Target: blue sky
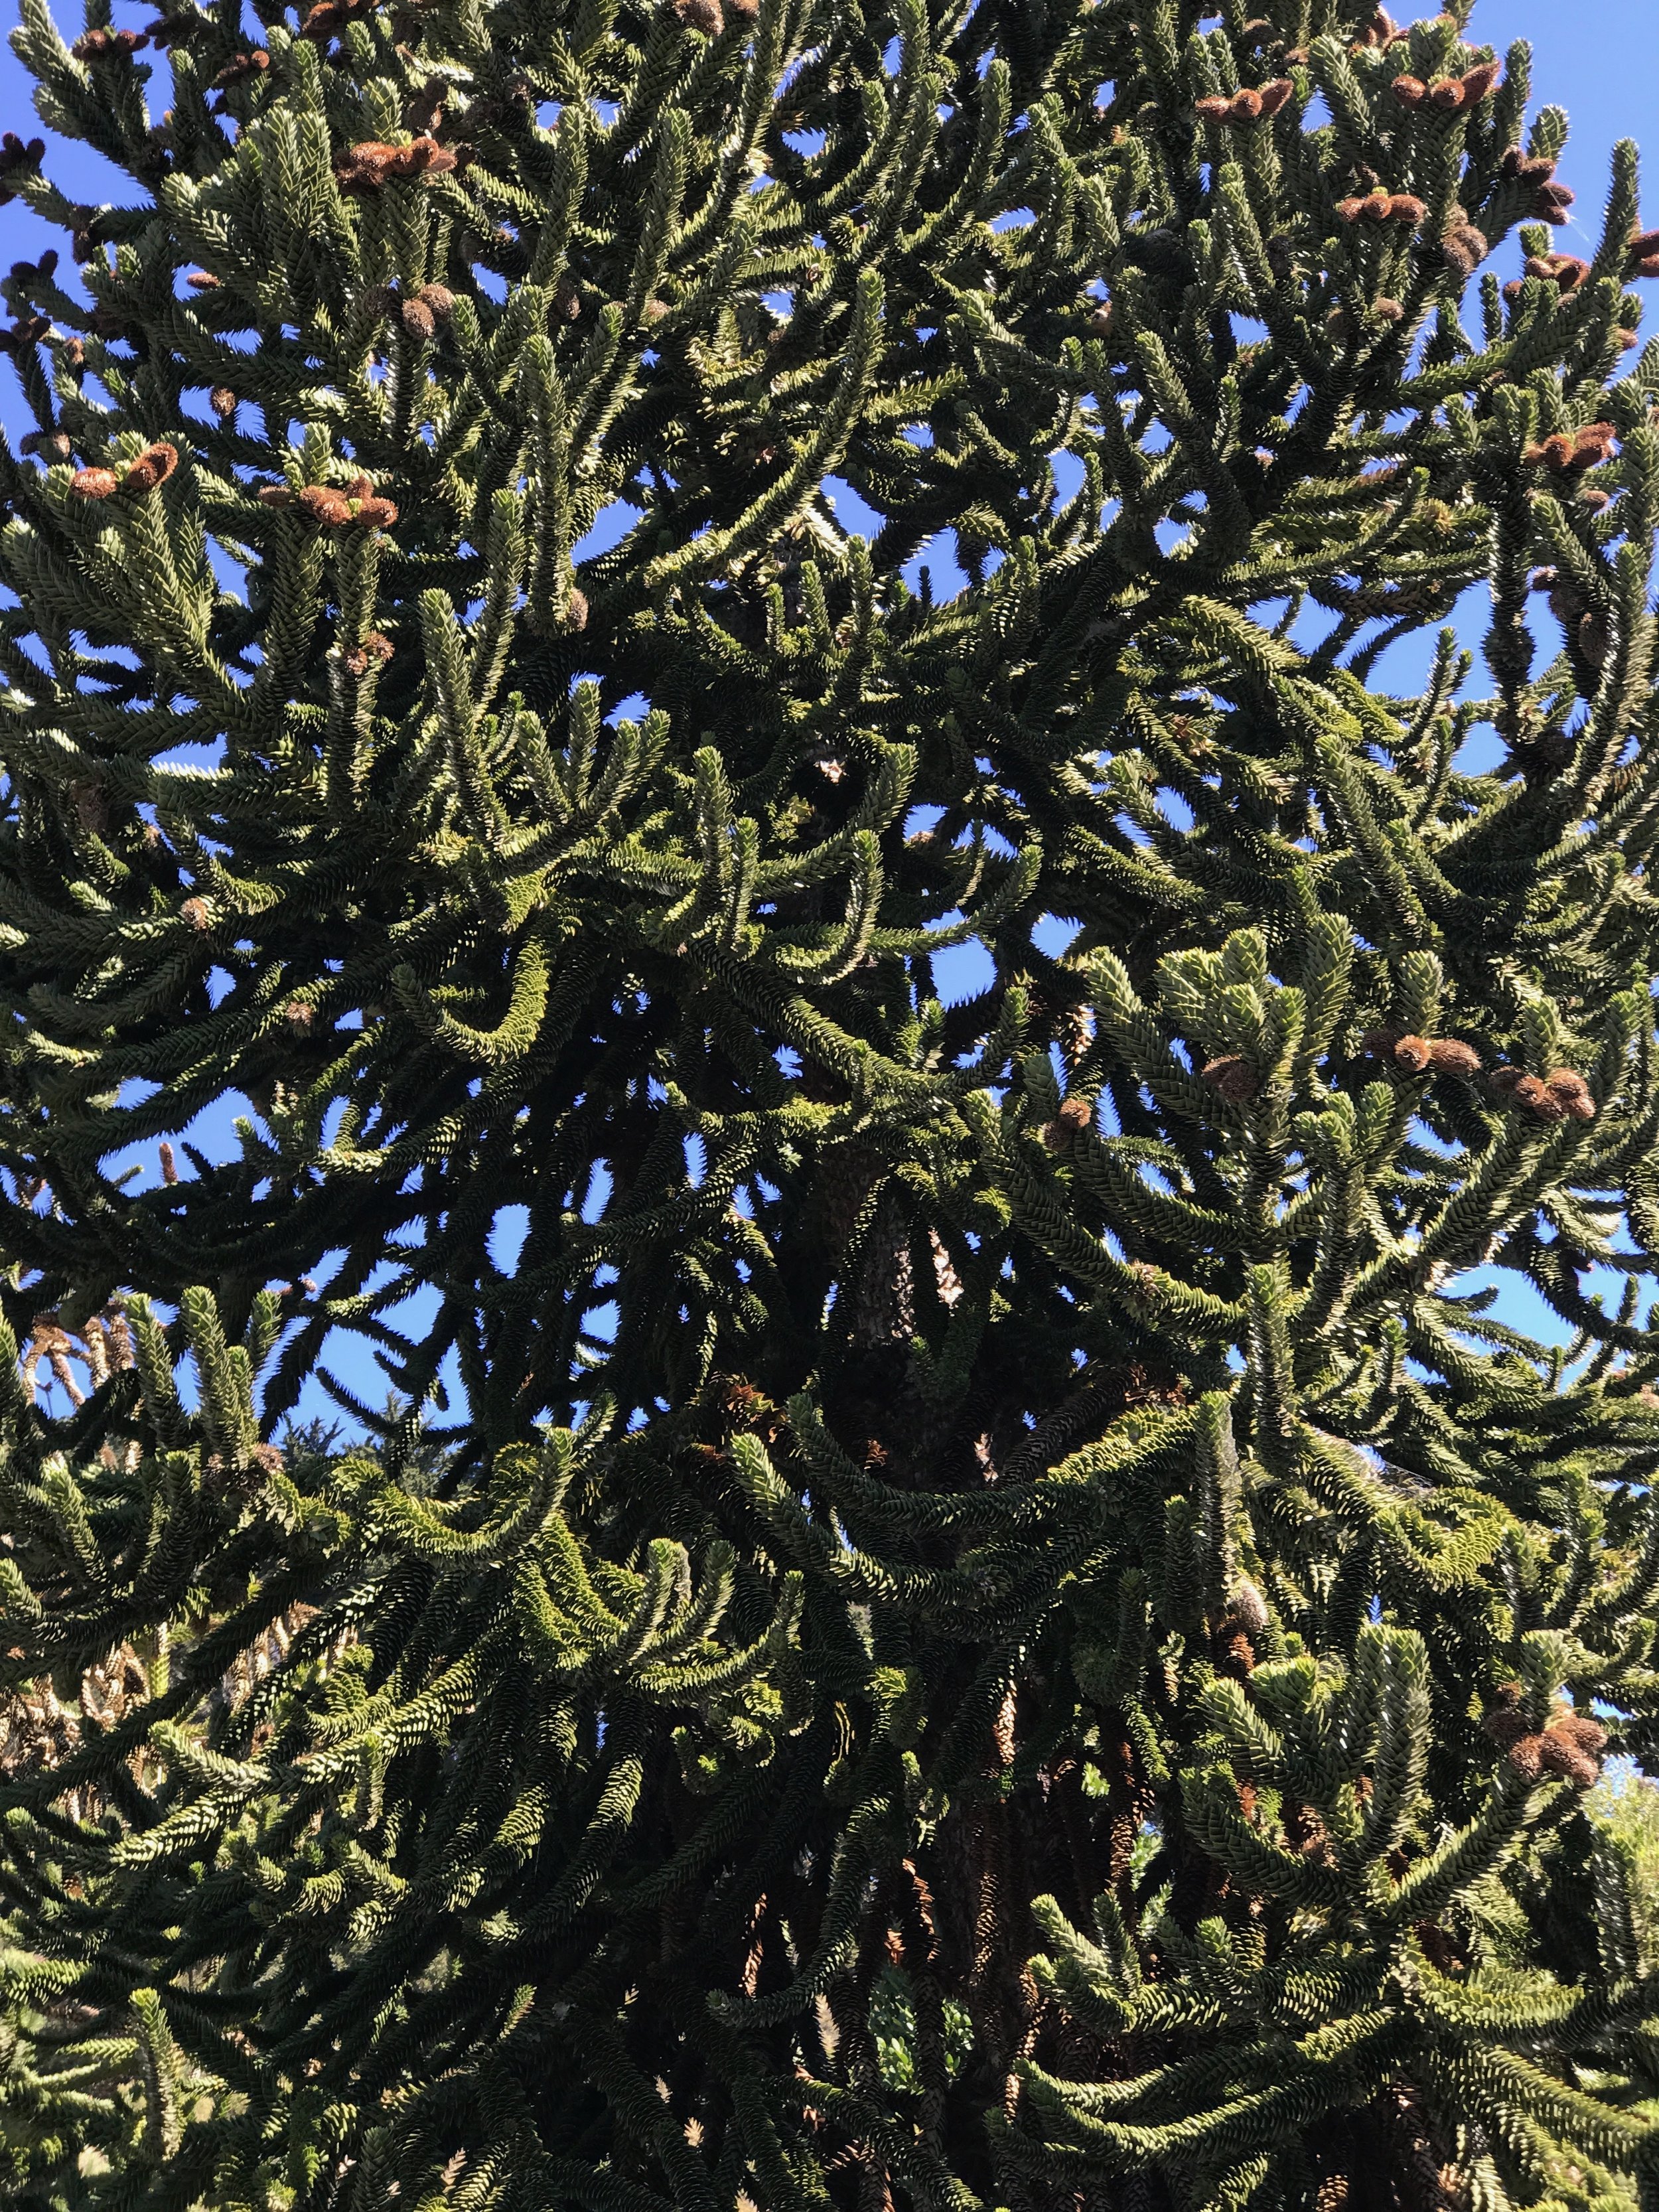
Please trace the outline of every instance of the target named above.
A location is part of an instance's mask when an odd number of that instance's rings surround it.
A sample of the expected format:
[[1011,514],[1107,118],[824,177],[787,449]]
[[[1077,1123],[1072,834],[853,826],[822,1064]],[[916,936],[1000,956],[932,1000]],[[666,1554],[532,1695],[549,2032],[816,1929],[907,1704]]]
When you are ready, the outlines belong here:
[[[1656,177],[1644,209],[1649,223],[1659,222],[1659,12],[1650,0],[1478,0],[1470,33],[1502,48],[1519,36],[1534,44],[1533,96],[1565,106],[1573,128],[1560,173],[1578,192],[1583,221],[1559,234],[1564,250],[1587,252],[1599,216],[1612,147],[1623,137],[1655,145]],[[128,198],[127,182],[84,148],[54,149],[49,171],[65,191],[88,203]],[[0,266],[64,242],[15,202],[0,209]],[[0,50],[0,125],[26,137],[39,131],[30,103],[33,87],[8,47]],[[1559,1340],[1564,1333],[1537,1299],[1510,1286],[1498,1310],[1507,1321]],[[385,1387],[364,1351],[342,1346],[335,1360],[343,1381],[378,1401]],[[30,426],[10,366],[0,362],[0,422],[15,434]],[[204,1148],[220,1154],[234,1150],[225,1113],[220,1109],[206,1119]],[[117,21],[141,23],[154,11],[123,0]],[[301,1410],[327,1411],[326,1400],[313,1387]],[[67,38],[76,35],[81,20],[64,12],[59,21]],[[1654,291],[1650,315],[1659,312],[1659,291]],[[154,1173],[154,1162],[145,1161],[146,1180]],[[966,971],[952,981],[968,984]],[[860,517],[843,517],[856,528]]]

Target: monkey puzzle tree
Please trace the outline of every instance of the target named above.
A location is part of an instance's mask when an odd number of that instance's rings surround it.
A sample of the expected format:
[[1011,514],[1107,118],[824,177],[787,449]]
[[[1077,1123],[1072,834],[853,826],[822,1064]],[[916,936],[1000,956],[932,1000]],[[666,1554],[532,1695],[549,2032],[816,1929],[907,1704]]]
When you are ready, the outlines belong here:
[[[1650,573],[1659,508],[1659,359],[1628,283],[1659,271],[1624,148],[1590,259],[1552,252],[1565,117],[1528,111],[1528,53],[1473,45],[1467,0],[1403,31],[1357,0],[319,0],[301,19],[228,0],[62,30],[31,0],[15,38],[45,120],[131,177],[121,205],[71,205],[40,139],[3,138],[0,182],[70,243],[7,277],[8,350],[37,428],[2,453],[0,964],[5,1034],[1,2129],[10,2200],[32,2208],[654,2212],[1659,2205],[1659,1984],[1626,1832],[1594,1817],[1601,1759],[1655,1749],[1659,1190],[1652,852],[1659,817]],[[385,1370],[347,1444],[289,1419],[343,1334]],[[1435,629],[1472,583],[1490,588],[1482,673],[1447,629],[1403,696],[1385,648]],[[1492,1310],[1507,1279],[1577,1333],[1552,1350]],[[164,1144],[204,1107],[231,1104],[229,1157]],[[952,1003],[934,963],[974,943],[983,987]],[[951,532],[962,585],[937,597],[918,556]]]

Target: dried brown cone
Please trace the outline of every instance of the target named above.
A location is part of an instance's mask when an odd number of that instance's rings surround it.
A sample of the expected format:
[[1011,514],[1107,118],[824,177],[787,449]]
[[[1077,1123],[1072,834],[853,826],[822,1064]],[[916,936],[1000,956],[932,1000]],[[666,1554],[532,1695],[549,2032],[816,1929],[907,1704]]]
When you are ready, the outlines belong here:
[[429,307],[416,296],[401,301],[398,309],[399,319],[404,330],[410,337],[418,343],[430,342],[435,335],[436,321]]
[[208,404],[210,410],[220,421],[228,420],[235,415],[239,404],[237,395],[227,386],[216,386],[209,392]]
[[298,493],[295,501],[313,520],[327,526],[343,526],[352,520],[352,508],[346,495],[332,486],[307,485]]
[[149,44],[149,33],[100,27],[88,31],[72,45],[70,51],[76,59],[85,61],[112,58],[126,58]]
[[1500,156],[1499,174],[1507,180],[1532,182],[1547,181],[1553,176],[1556,166],[1555,161],[1547,156],[1528,155],[1520,146],[1511,146]]
[[339,155],[335,163],[336,180],[343,187],[354,185],[376,185],[382,181],[397,149],[383,142],[368,141],[356,143]]
[[1090,1127],[1092,1120],[1091,1108],[1086,1100],[1074,1096],[1062,1100],[1054,1119],[1044,1125],[1042,1133],[1044,1142],[1051,1151],[1061,1151],[1069,1146],[1075,1135]]
[[1431,1048],[1428,1040],[1418,1035],[1409,1033],[1400,1037],[1393,1048],[1392,1057],[1395,1064],[1407,1073],[1414,1074],[1423,1073],[1430,1065]]
[[1439,1037],[1431,1042],[1429,1052],[1429,1066],[1437,1073],[1469,1079],[1479,1073],[1482,1065],[1480,1054],[1473,1047],[1460,1040]]
[[421,286],[413,297],[427,309],[436,323],[448,322],[453,313],[455,303],[453,293],[446,286],[437,283],[430,283]]
[[112,471],[101,467],[85,467],[77,471],[71,480],[70,487],[72,493],[89,501],[101,501],[111,497],[118,489],[119,480]]
[[683,25],[711,38],[720,36],[725,27],[724,16],[717,0],[673,0],[672,12]]
[[123,489],[137,493],[155,489],[170,477],[177,467],[179,458],[177,448],[169,442],[162,441],[152,445],[137,456],[127,469],[123,482]]
[[1408,74],[1403,74],[1394,80],[1390,88],[1393,96],[1398,104],[1407,108],[1420,107],[1427,94],[1427,86],[1421,79]]
[[1465,222],[1455,224],[1447,233],[1442,241],[1442,251],[1448,265],[1462,276],[1471,276],[1490,252],[1490,242],[1485,233],[1473,224]]
[[1482,1723],[1488,1736],[1503,1747],[1510,1770],[1532,1784],[1552,1774],[1583,1788],[1592,1787],[1600,1776],[1600,1757],[1607,1741],[1605,1730],[1596,1722],[1568,1708],[1558,1708],[1542,1729],[1534,1727],[1522,1704],[1520,1685],[1506,1685]]
[[1363,50],[1385,49],[1400,36],[1398,27],[1386,10],[1379,6],[1358,33],[1354,42],[1357,49]]
[[212,914],[210,903],[207,898],[200,896],[192,896],[183,902],[180,909],[181,916],[191,930],[198,933],[205,933],[212,927]]
[[1202,1069],[1202,1079],[1223,1098],[1232,1103],[1244,1103],[1255,1096],[1259,1087],[1259,1078],[1256,1071],[1242,1054],[1224,1054],[1211,1060]]
[[9,330],[0,330],[0,350],[9,354],[21,353],[46,337],[51,328],[50,319],[38,313],[23,318]]
[[586,595],[579,587],[573,586],[567,595],[565,608],[565,629],[568,633],[579,633],[585,629],[589,617],[589,603]]
[[211,81],[212,89],[225,90],[251,77],[260,75],[270,69],[270,56],[265,49],[255,49],[250,52],[237,54],[218,71]]
[[1582,470],[1599,465],[1612,459],[1617,448],[1618,436],[1615,426],[1607,421],[1599,421],[1579,428],[1573,435],[1571,461],[1573,467]]
[[1633,232],[1628,246],[1626,275],[1627,278],[1659,276],[1659,230]]
[[1545,1079],[1545,1087],[1549,1097],[1566,1117],[1587,1122],[1595,1118],[1597,1109],[1594,1095],[1584,1078],[1576,1071],[1558,1067]]
[[306,12],[300,24],[298,36],[311,42],[325,43],[331,40],[351,11],[339,0],[317,0],[317,3]]
[[1513,1103],[1540,1121],[1559,1122],[1567,1118],[1567,1109],[1550,1091],[1541,1078],[1524,1073],[1512,1085],[1506,1086]]
[[343,657],[345,666],[352,675],[360,678],[368,673],[371,667],[382,665],[392,657],[394,650],[392,641],[379,631],[369,631],[361,643],[344,651]]
[[1522,265],[1525,276],[1554,283],[1562,293],[1570,293],[1583,283],[1589,274],[1590,264],[1578,256],[1553,253],[1528,257]]
[[15,132],[8,131],[0,134],[0,174],[9,173],[20,168],[38,165],[43,158],[46,149],[45,139],[35,137],[25,142]]
[[434,177],[453,172],[459,166],[458,151],[442,145],[428,133],[416,137],[408,145],[393,149],[386,170],[394,177],[414,179]]

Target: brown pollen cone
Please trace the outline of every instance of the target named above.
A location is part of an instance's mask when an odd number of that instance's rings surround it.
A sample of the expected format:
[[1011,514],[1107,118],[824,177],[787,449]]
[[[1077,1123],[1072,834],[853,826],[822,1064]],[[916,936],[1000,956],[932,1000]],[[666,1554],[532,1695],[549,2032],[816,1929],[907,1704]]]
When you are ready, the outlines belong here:
[[297,494],[297,503],[313,520],[329,526],[341,526],[352,521],[352,508],[345,495],[334,487],[307,485]]
[[227,89],[248,78],[264,72],[270,67],[270,55],[264,49],[257,49],[235,56],[218,71],[211,82],[213,89]]
[[1568,1117],[1566,1109],[1551,1092],[1543,1079],[1531,1074],[1524,1074],[1511,1086],[1510,1094],[1515,1103],[1543,1122],[1558,1122]]
[[1409,108],[1420,107],[1427,94],[1427,85],[1421,80],[1407,73],[1395,78],[1390,88],[1393,97],[1401,106]]
[[1573,291],[1589,274],[1589,264],[1578,257],[1551,253],[1547,255],[1528,257],[1523,264],[1525,276],[1553,282],[1563,293]]
[[100,27],[88,31],[70,49],[75,58],[84,61],[115,57],[125,58],[149,44],[149,33],[127,29],[115,29]]
[[227,420],[234,416],[239,403],[235,393],[227,386],[216,386],[210,392],[208,404],[212,413],[220,420]]
[[175,471],[179,458],[176,447],[168,442],[159,442],[151,446],[136,458],[125,474],[124,489],[137,492],[149,491],[157,488]]
[[1604,420],[1580,428],[1572,436],[1572,465],[1581,469],[1599,465],[1613,457],[1617,447],[1617,431],[1613,424]]
[[1548,1775],[1568,1780],[1581,1789],[1593,1786],[1601,1772],[1600,1755],[1607,1742],[1606,1732],[1597,1722],[1567,1707],[1558,1707],[1542,1729],[1534,1727],[1522,1705],[1519,1685],[1506,1685],[1482,1723],[1487,1735],[1504,1748],[1508,1766],[1527,1782],[1534,1784]]
[[437,176],[454,171],[459,164],[455,152],[441,145],[428,134],[421,134],[404,147],[395,149],[386,167],[390,174],[404,178]]
[[1549,1097],[1567,1117],[1583,1121],[1593,1121],[1597,1111],[1595,1097],[1583,1077],[1576,1071],[1558,1067],[1545,1079],[1545,1087]]
[[394,502],[374,494],[372,483],[367,477],[361,476],[356,480],[351,495],[356,507],[353,518],[359,526],[371,530],[389,527],[397,521],[398,511]]
[[1394,1048],[1393,1058],[1395,1065],[1412,1073],[1420,1073],[1430,1065],[1431,1048],[1427,1040],[1413,1033],[1400,1037]]
[[118,489],[119,480],[112,471],[100,467],[87,467],[78,471],[70,482],[70,490],[83,499],[102,501],[112,495]]
[[392,657],[394,649],[390,640],[379,631],[369,631],[359,645],[347,649],[343,655],[344,665],[351,674],[358,678],[364,676],[372,666],[382,664]]
[[1443,1038],[1431,1041],[1429,1050],[1429,1065],[1435,1072],[1466,1078],[1472,1077],[1479,1073],[1482,1064],[1479,1053],[1472,1047],[1461,1040]]
[[1486,234],[1475,226],[1466,222],[1454,224],[1442,240],[1443,252],[1449,264],[1459,274],[1465,276],[1471,276],[1490,251],[1490,242]]
[[1242,1054],[1226,1054],[1209,1060],[1202,1069],[1202,1079],[1222,1097],[1233,1103],[1243,1103],[1255,1097],[1259,1087],[1258,1073]]
[[1075,1134],[1090,1127],[1092,1118],[1091,1109],[1085,1099],[1070,1096],[1060,1103],[1054,1119],[1043,1126],[1042,1133],[1046,1145],[1053,1151],[1063,1150]]

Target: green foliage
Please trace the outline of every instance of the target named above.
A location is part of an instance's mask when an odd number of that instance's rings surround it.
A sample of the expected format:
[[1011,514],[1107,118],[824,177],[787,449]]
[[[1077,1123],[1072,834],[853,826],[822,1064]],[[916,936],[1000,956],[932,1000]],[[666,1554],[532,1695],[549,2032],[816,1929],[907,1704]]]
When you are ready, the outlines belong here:
[[[800,0],[322,0],[304,17],[170,4],[145,51],[90,11],[73,45],[24,0],[40,113],[131,177],[127,204],[73,208],[20,138],[0,149],[0,185],[69,234],[79,280],[47,258],[0,283],[35,435],[0,456],[4,1223],[0,1359],[0,2187],[32,2212],[1216,2212],[1229,2207],[1659,2206],[1659,2002],[1644,1782],[1609,1803],[1601,1763],[1659,1751],[1659,1338],[1653,902],[1659,360],[1629,284],[1659,270],[1623,148],[1593,261],[1549,254],[1566,123],[1454,8],[1398,33],[1359,0],[1012,5]],[[1448,629],[1417,695],[1389,690],[1385,647],[1439,627],[1471,584],[1490,591],[1486,693]],[[233,1098],[237,1157],[125,1163]],[[1525,1284],[1576,1336],[1552,1352],[1494,1317],[1495,1278]],[[340,1332],[380,1359],[392,1407],[361,1405],[325,1364]],[[357,1443],[288,1424],[313,1376],[351,1416]],[[965,587],[938,597],[916,556],[951,531]],[[953,1000],[946,956],[975,942],[990,980]],[[1527,273],[1506,287],[1483,265],[1516,237]]]

